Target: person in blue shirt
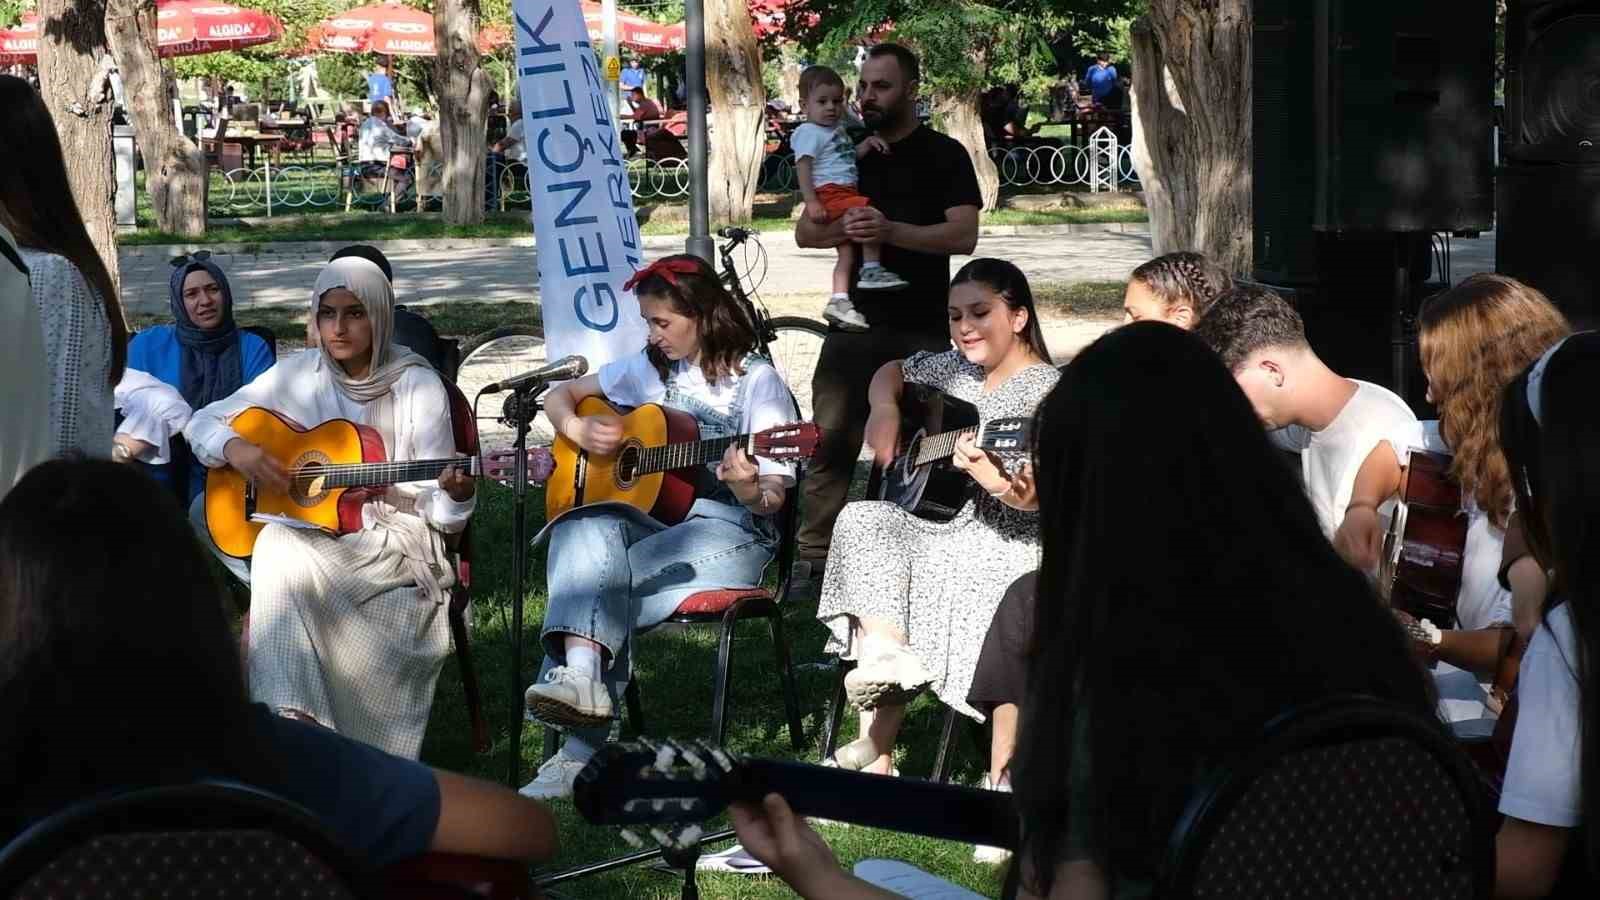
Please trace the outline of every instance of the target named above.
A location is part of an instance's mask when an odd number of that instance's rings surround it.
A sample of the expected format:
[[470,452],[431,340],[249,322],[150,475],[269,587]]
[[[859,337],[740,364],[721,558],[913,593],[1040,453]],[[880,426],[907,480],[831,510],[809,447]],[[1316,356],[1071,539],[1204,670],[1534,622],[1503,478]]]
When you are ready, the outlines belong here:
[[639,59],[635,58],[629,61],[629,66],[620,73],[620,85],[625,93],[635,88],[643,89],[645,82],[645,72],[642,68]]
[[[197,410],[217,400],[224,399],[274,365],[274,351],[261,336],[241,330],[234,321],[232,289],[222,269],[207,257],[185,257],[174,267],[169,282],[169,300],[174,324],[157,326],[140,332],[128,345],[128,366],[145,372],[178,390],[191,409]],[[177,468],[187,468],[189,482],[181,495],[190,500],[204,490],[205,466],[173,464],[187,459],[186,452],[165,465],[147,467],[151,474],[167,485],[174,485]]]
[[1114,92],[1118,85],[1118,73],[1116,68],[1111,64],[1109,54],[1101,53],[1097,55],[1095,63],[1090,66],[1086,72],[1084,80],[1088,83],[1091,94],[1095,102],[1102,103]]
[[394,109],[393,64],[391,56],[386,64],[375,65],[373,71],[367,75],[368,105],[384,102]]

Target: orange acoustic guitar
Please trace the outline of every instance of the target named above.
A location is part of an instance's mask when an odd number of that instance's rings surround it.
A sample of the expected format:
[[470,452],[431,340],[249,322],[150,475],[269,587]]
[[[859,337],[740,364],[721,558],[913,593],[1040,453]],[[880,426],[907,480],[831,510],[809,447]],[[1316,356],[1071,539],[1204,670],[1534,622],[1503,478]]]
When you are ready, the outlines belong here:
[[656,404],[646,404],[625,415],[599,397],[588,397],[579,402],[575,412],[582,416],[606,414],[622,416],[624,435],[621,446],[610,455],[590,454],[564,436],[558,436],[551,450],[556,466],[545,487],[548,522],[573,509],[600,502],[619,502],[632,506],[667,526],[683,521],[705,480],[687,471],[719,461],[729,446],[740,444],[749,456],[781,461],[809,459],[820,441],[820,430],[811,423],[793,423],[755,433],[701,440],[697,421],[688,413]]
[[[292,519],[336,533],[351,533],[362,529],[361,506],[378,492],[374,490],[391,484],[436,479],[446,468],[454,466],[471,476],[502,480],[512,477],[514,456],[511,452],[487,454],[482,470],[476,457],[387,462],[383,439],[375,429],[338,418],[308,429],[270,410],[252,406],[230,422],[233,430],[282,464],[291,480],[287,494],[264,490],[228,466],[208,471],[205,493],[206,522],[218,549],[238,559],[250,556],[259,533],[271,519]],[[551,471],[548,451],[540,448],[529,451],[528,479],[537,482]]]

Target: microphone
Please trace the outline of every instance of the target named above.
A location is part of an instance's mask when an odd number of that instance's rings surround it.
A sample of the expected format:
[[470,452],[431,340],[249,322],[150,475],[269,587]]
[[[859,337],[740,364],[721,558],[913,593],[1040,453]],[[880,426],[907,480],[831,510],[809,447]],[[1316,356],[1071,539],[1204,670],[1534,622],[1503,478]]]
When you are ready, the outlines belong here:
[[579,377],[587,373],[589,366],[587,359],[580,355],[570,355],[537,369],[490,384],[483,389],[483,393],[496,393],[508,390],[519,390],[554,381],[561,381]]

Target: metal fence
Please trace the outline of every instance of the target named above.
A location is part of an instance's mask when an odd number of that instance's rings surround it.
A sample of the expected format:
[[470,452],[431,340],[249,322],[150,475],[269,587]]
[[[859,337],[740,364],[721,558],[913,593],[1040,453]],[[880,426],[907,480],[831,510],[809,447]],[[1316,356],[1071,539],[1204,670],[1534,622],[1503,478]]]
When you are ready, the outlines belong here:
[[[375,183],[362,181],[350,166],[325,160],[211,171],[207,213],[213,217],[267,216],[336,209],[386,209],[388,197]],[[1003,187],[1086,187],[1090,185],[1090,149],[1066,145],[990,150]],[[688,162],[681,159],[650,160],[641,158],[627,161],[627,173],[635,202],[659,202],[687,199],[691,184]],[[486,206],[496,209],[526,208],[530,200],[526,166],[515,162],[506,164],[498,174],[499,192],[486,192]],[[762,163],[759,190],[769,193],[786,193],[799,190],[793,154],[770,154]],[[1135,188],[1139,182],[1128,146],[1118,147],[1118,188]],[[439,199],[435,193],[416,196],[416,182],[398,201],[402,207],[434,205]],[[425,184],[441,184],[441,164],[432,163]]]

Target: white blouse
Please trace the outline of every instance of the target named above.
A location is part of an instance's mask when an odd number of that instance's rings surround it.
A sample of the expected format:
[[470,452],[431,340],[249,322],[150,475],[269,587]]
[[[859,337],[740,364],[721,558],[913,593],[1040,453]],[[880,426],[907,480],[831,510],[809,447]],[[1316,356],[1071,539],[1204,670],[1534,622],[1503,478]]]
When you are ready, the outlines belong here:
[[49,405],[54,457],[74,453],[93,458],[110,458],[114,425],[113,386],[110,380],[112,360],[112,331],[100,293],[89,284],[74,264],[62,256],[23,247],[19,253],[30,270],[32,293],[43,327],[46,360],[51,373]]
[[[371,420],[377,403],[364,403],[350,399],[335,386],[318,351],[308,350],[290,355],[225,399],[195,411],[183,433],[198,461],[211,468],[225,466],[224,447],[238,435],[230,426],[232,419],[249,407],[262,407],[276,412],[307,428],[335,419],[343,419],[378,429],[383,437],[388,458],[396,461],[450,458],[456,456],[448,393],[438,374],[426,367],[408,368],[391,389],[394,434],[388,433],[388,424]],[[457,503],[432,480],[397,486],[414,499],[416,513],[441,533],[462,532],[475,506],[476,496]],[[364,523],[370,528],[374,521],[373,500],[363,510]]]

